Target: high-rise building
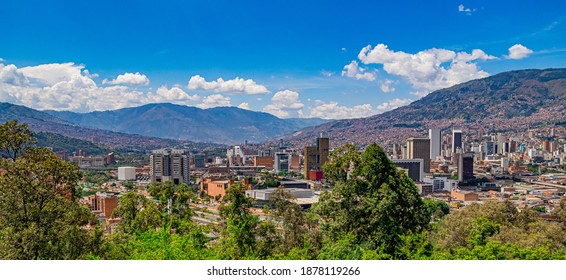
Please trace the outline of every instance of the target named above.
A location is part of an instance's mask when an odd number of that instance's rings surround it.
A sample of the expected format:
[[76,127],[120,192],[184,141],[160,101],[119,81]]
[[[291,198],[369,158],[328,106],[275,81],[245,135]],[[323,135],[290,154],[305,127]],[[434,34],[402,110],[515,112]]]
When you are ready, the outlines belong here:
[[473,168],[474,154],[472,153],[463,153],[465,154],[460,154],[459,158],[458,167],[458,178],[459,182],[461,182],[472,179],[474,178],[473,173]]
[[291,156],[289,153],[283,152],[277,152],[274,158],[274,162],[275,168],[277,172],[282,172],[289,173],[290,171]]
[[455,128],[452,132],[452,153],[455,153],[457,148],[463,148],[462,143],[462,130],[456,129]]
[[325,137],[320,137],[316,139],[316,146],[306,146],[304,149],[304,175],[307,180],[309,177],[309,172],[312,170],[322,170],[322,166],[328,161],[329,149],[329,138]]
[[202,169],[206,168],[206,158],[205,154],[196,154],[195,153],[194,158],[195,169]]
[[505,136],[501,133],[497,133],[497,154],[504,154],[505,150],[505,148],[504,144],[506,140],[505,141]]
[[407,159],[423,159],[423,169],[426,173],[430,172],[430,163],[431,159],[430,152],[430,139],[426,138],[409,138],[407,141]]
[[436,128],[431,128],[433,129],[429,129],[430,149],[430,158],[431,160],[435,160],[437,156],[441,156],[441,130]]
[[164,182],[170,180],[177,184],[184,183],[189,184],[190,172],[189,174],[190,155],[188,150],[182,149],[175,149],[167,148],[165,149],[153,150],[150,159],[150,170],[151,182]]
[[392,162],[399,168],[407,170],[407,176],[413,180],[415,182],[422,182],[423,180],[423,164],[424,160],[422,159],[393,159]]

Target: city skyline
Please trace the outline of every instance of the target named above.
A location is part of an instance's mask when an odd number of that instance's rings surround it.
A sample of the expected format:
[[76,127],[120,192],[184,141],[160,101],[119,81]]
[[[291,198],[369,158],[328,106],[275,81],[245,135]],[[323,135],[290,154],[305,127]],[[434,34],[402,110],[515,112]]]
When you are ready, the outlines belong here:
[[142,1],[135,6],[125,3],[93,6],[87,3],[32,3],[19,1],[6,4],[0,15],[0,23],[11,28],[5,30],[0,48],[0,102],[9,102],[34,108],[84,112],[137,106],[149,103],[167,102],[203,108],[231,106],[270,113],[280,117],[317,117],[339,119],[370,116],[408,104],[434,90],[509,70],[564,66],[566,49],[563,3],[548,3],[537,5],[526,3],[475,1],[443,1],[402,3],[403,9],[395,3],[344,3],[334,2],[237,3],[225,2],[150,4]]

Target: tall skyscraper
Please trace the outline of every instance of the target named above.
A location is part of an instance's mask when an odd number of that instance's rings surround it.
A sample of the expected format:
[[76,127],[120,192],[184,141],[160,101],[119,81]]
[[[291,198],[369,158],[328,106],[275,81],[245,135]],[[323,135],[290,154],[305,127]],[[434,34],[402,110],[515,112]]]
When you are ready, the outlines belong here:
[[425,173],[430,173],[430,139],[426,138],[409,138],[407,141],[407,159],[423,159],[423,168]]
[[430,159],[432,160],[436,159],[436,157],[441,155],[441,130],[436,128],[431,128],[433,129],[429,129],[430,149]]
[[504,146],[506,139],[505,141],[505,136],[501,133],[497,133],[497,154],[504,154],[505,152],[505,144]]
[[461,182],[472,179],[474,178],[473,173],[473,166],[474,154],[472,153],[465,153],[459,155],[458,170],[458,181]]
[[189,184],[190,172],[189,174],[190,155],[189,151],[184,149],[175,149],[167,148],[165,149],[153,150],[150,159],[150,170],[151,182],[164,182],[170,180],[177,184],[184,183]]
[[320,137],[316,139],[316,146],[306,146],[304,149],[304,173],[305,179],[309,179],[309,172],[312,170],[322,170],[322,166],[328,161],[329,149],[329,138],[325,137]]
[[462,143],[462,130],[458,129],[454,129],[452,133],[452,153],[456,153],[456,149],[459,148],[463,148]]

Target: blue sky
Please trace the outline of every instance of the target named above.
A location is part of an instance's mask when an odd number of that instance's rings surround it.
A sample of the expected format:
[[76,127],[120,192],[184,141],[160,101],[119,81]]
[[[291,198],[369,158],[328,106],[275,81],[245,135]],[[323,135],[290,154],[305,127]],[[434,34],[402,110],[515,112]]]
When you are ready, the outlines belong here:
[[271,113],[281,117],[351,118],[369,116],[407,104],[436,89],[510,70],[532,68],[557,68],[566,66],[566,4],[561,1],[248,1],[77,1],[2,1],[0,5],[0,100],[41,109],[69,110],[81,112],[121,108],[156,102],[169,102],[201,107],[232,106]]

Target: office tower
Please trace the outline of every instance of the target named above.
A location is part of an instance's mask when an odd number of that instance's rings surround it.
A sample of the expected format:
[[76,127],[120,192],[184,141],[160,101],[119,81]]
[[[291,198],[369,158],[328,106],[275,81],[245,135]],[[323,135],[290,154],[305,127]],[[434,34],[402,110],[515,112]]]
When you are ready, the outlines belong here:
[[486,157],[488,155],[492,155],[496,154],[495,143],[492,141],[486,141],[487,142],[484,142],[485,149],[484,149]]
[[472,153],[466,153],[462,154],[459,154],[458,167],[458,178],[459,182],[461,182],[472,179],[474,178],[473,173],[473,168],[474,154]]
[[196,154],[195,153],[194,158],[195,169],[201,169],[206,168],[206,158],[205,154]]
[[497,154],[504,154],[504,152],[505,146],[504,148],[505,139],[504,135],[501,133],[497,133]]
[[150,159],[150,170],[151,182],[164,182],[170,180],[177,184],[183,183],[190,184],[189,177],[190,179],[189,167],[190,155],[188,150],[182,149],[175,149],[167,148],[165,149],[153,150]]
[[423,169],[426,173],[430,172],[430,139],[426,138],[409,138],[407,141],[407,159],[423,159]]
[[278,173],[281,172],[289,173],[290,171],[291,156],[289,153],[283,152],[278,152],[275,154],[274,161],[275,169]]
[[423,180],[423,166],[424,160],[422,159],[393,159],[392,162],[399,168],[407,170],[407,176],[410,178],[415,182],[422,182]]
[[457,148],[463,148],[462,143],[462,131],[458,129],[454,129],[452,133],[452,153],[455,153]]
[[431,160],[435,160],[437,156],[441,156],[441,130],[436,128],[432,128],[434,129],[429,129],[430,149],[430,158]]
[[329,138],[325,137],[320,137],[316,139],[316,146],[308,146],[304,147],[304,175],[307,180],[309,177],[309,172],[312,170],[322,170],[322,166],[328,161],[329,149]]

